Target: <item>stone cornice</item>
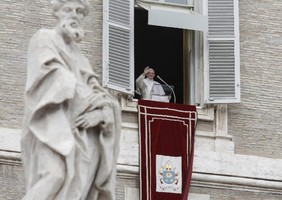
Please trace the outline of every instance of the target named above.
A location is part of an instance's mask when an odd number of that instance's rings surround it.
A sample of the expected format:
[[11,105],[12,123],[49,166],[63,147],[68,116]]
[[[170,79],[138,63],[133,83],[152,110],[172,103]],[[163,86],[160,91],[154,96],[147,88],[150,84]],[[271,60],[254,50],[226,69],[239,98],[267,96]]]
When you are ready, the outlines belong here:
[[[282,159],[267,158],[248,155],[233,154],[208,151],[201,151],[197,149],[195,151],[192,180],[192,186],[227,189],[248,191],[268,193],[282,194]],[[20,137],[20,130],[0,129],[1,142],[0,143],[0,164],[11,165],[21,165],[19,145]],[[117,168],[119,176],[130,177],[139,177],[139,169],[138,165],[131,165],[127,163],[119,162]],[[130,127],[134,129],[137,127]],[[128,126],[125,123],[124,126]]]

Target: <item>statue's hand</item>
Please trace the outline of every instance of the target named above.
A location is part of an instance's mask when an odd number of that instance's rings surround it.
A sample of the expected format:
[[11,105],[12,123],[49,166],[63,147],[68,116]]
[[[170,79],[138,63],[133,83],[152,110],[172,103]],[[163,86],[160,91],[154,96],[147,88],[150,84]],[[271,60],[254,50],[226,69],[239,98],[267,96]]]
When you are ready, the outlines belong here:
[[94,110],[90,112],[87,112],[81,115],[76,119],[75,123],[75,127],[87,128],[94,127],[99,125],[100,127],[106,131],[108,131],[109,128],[111,128],[114,122],[114,117],[112,109],[108,106],[107,106],[102,107],[102,108]]
[[103,116],[104,116],[104,120],[100,123],[101,127],[105,133],[107,133],[111,131],[114,123],[114,113],[112,108],[108,106],[104,106],[102,110]]
[[76,119],[75,123],[75,127],[88,128],[96,126],[100,123],[101,123],[102,119],[101,117],[102,113],[101,110],[93,110],[95,111],[87,112],[81,115]]

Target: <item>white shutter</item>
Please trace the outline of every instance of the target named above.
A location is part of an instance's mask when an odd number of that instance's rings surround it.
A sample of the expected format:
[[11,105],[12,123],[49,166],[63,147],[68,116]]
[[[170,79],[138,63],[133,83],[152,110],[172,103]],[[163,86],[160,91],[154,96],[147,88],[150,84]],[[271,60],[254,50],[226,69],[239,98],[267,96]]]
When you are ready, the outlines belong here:
[[134,90],[134,0],[104,0],[103,3],[103,59],[103,86],[109,88],[122,92],[130,94],[133,94]]
[[239,32],[239,10],[238,0],[206,0],[208,19],[208,32],[206,33],[205,52],[205,103],[235,103],[240,102],[240,65]]

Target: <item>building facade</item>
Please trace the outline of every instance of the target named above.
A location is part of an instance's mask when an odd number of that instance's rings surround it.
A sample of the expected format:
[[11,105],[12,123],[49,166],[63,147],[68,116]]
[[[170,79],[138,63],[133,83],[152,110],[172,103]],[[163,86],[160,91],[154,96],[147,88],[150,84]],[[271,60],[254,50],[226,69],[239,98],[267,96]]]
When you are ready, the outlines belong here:
[[[281,70],[279,70],[282,63],[282,29],[280,23],[282,16],[282,2],[278,0],[226,0],[218,2],[213,0],[193,1],[176,1],[179,3],[169,4],[174,1],[111,1],[91,0],[92,9],[84,24],[86,36],[81,45],[82,51],[89,59],[95,72],[100,75],[101,84],[122,91],[118,95],[123,111],[123,116],[120,156],[118,162],[118,182],[116,192],[118,200],[139,199],[139,150],[137,100],[131,95],[134,90],[134,73],[146,66],[137,58],[138,50],[134,44],[138,44],[137,37],[134,38],[134,30],[138,30],[137,22],[132,19],[139,10],[145,10],[150,18],[147,22],[156,27],[164,27],[172,29],[181,29],[183,37],[181,41],[183,57],[182,74],[183,74],[181,103],[197,104],[198,118],[196,133],[194,166],[189,200],[242,200],[275,200],[282,199],[282,130],[282,108],[281,104],[282,96]],[[30,37],[40,28],[52,28],[55,24],[49,0],[44,0],[35,2],[30,0],[21,1],[11,0],[1,0],[0,22],[0,103],[0,200],[21,199],[24,194],[24,183],[20,157],[20,139],[23,110],[23,96],[26,77],[26,55]],[[114,60],[109,47],[115,40],[115,34],[110,30],[117,30],[122,32],[123,39],[129,38],[122,53],[126,57],[125,66],[135,65],[135,69],[130,66],[127,74],[119,76],[116,83],[110,71]],[[213,86],[211,70],[214,62],[217,62],[216,56],[223,56],[223,64],[230,64],[232,72],[223,86],[225,93],[232,95],[225,98],[216,98],[224,96]],[[114,23],[111,18],[120,19],[115,15],[106,15],[115,2],[120,10],[128,6],[130,12],[124,11],[128,16],[125,21]],[[182,16],[205,21],[205,16],[209,16],[208,21],[200,25],[189,23],[177,23],[175,13],[190,13]],[[211,20],[222,8],[227,18],[220,23]],[[173,22],[164,24],[170,20],[159,20],[156,10],[171,16]],[[222,46],[229,47],[221,55],[217,48],[222,48],[217,41],[226,41]],[[220,36],[216,35],[225,22],[226,31]],[[220,79],[220,73],[215,76],[215,81]],[[179,59],[171,54],[171,59]],[[122,66],[119,70],[128,70]],[[196,18],[194,11],[201,18]],[[229,13],[233,14],[229,20]],[[235,87],[229,89],[230,84]],[[230,25],[232,30],[230,35]]]

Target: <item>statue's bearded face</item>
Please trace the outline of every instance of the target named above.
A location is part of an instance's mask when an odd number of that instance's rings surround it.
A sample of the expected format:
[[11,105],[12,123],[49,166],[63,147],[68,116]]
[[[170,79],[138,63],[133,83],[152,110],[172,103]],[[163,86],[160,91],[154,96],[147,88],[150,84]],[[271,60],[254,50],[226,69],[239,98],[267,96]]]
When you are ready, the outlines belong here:
[[84,36],[84,32],[81,26],[81,24],[84,18],[84,8],[82,4],[78,2],[72,1],[73,2],[68,2],[64,4],[61,8],[56,11],[55,16],[58,18],[60,31],[65,39],[68,41],[73,41],[80,42]]

